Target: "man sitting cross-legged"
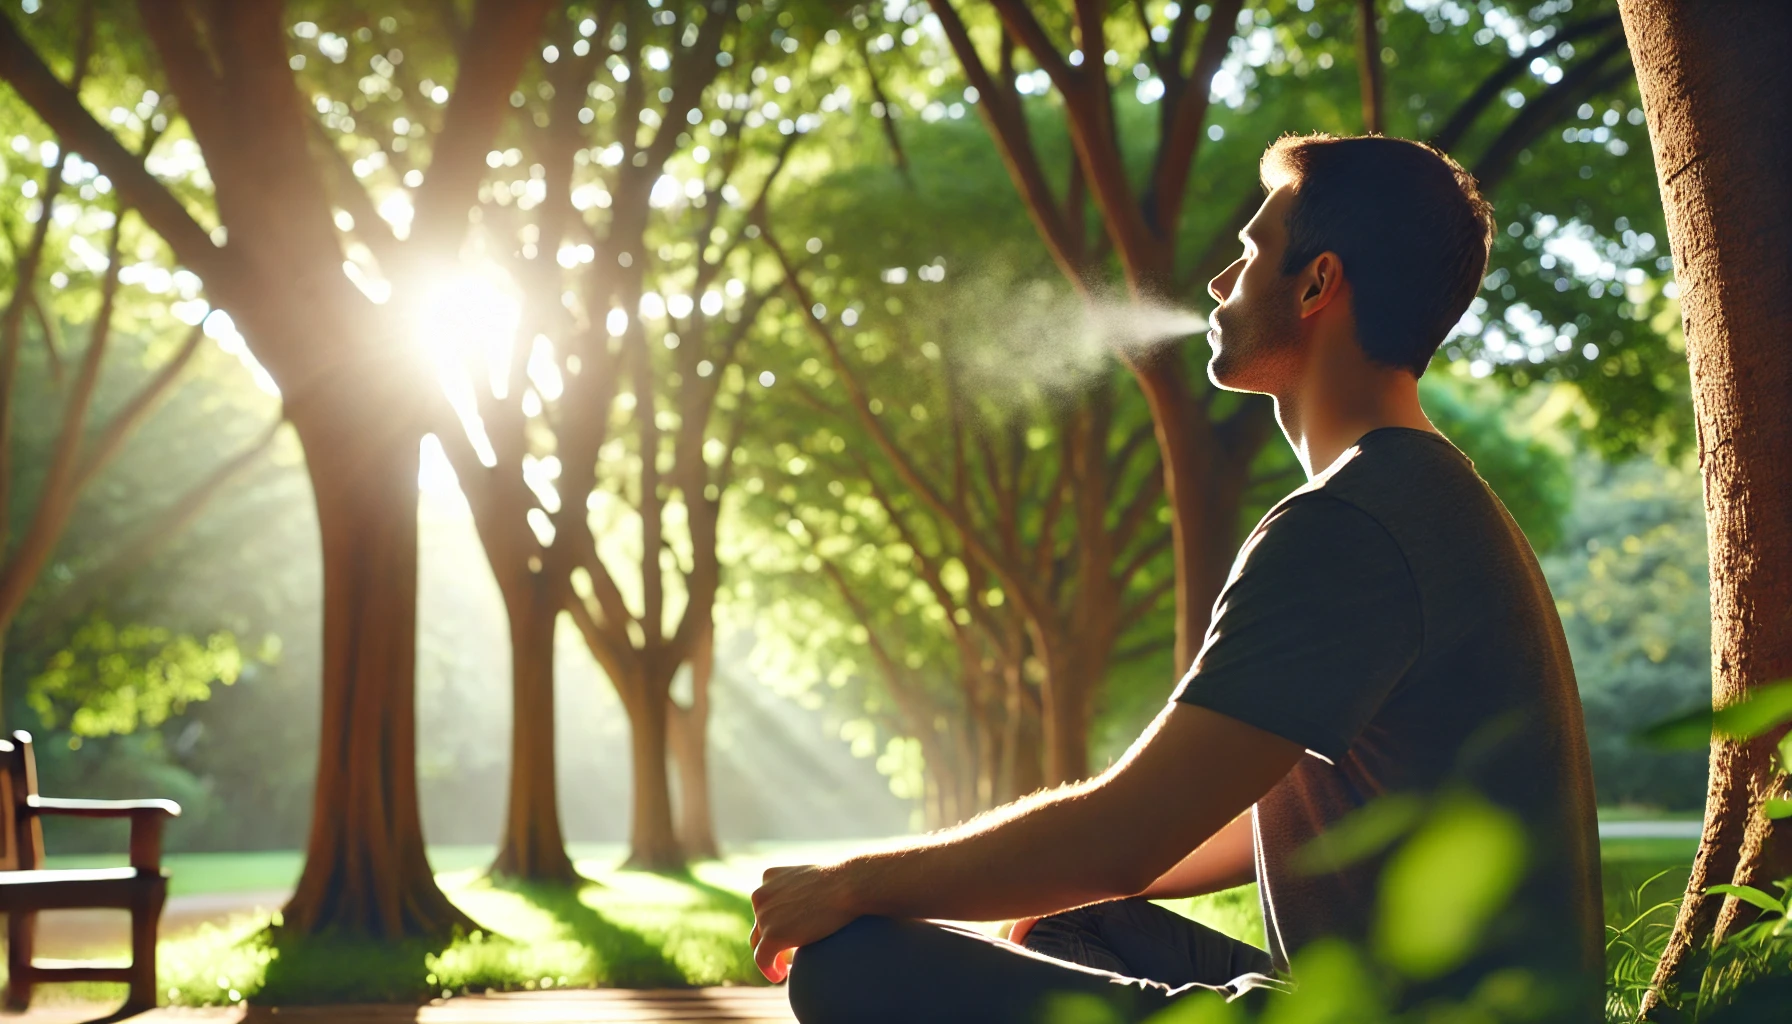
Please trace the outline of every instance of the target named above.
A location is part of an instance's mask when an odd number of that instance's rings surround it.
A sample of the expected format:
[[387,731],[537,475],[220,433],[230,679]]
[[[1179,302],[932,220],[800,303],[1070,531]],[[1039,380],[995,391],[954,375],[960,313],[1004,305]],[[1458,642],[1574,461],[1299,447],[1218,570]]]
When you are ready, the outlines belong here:
[[[1202,650],[1165,709],[1117,764],[1093,779],[1030,797],[959,827],[829,865],[772,868],[754,897],[756,962],[777,981],[793,948],[789,998],[801,1022],[1033,1022],[1055,994],[1088,993],[1110,1002],[1125,1020],[1140,1020],[1195,986],[1274,1001],[1298,949],[1319,938],[1367,939],[1384,855],[1317,872],[1295,855],[1350,812],[1385,794],[1475,794],[1522,826],[1527,843],[1523,876],[1465,964],[1406,993],[1410,1000],[1463,997],[1496,971],[1508,982],[1529,971],[1528,1019],[1598,1020],[1602,926],[1592,784],[1581,712],[1561,623],[1531,548],[1470,461],[1431,425],[1418,403],[1417,379],[1473,298],[1485,269],[1493,227],[1491,211],[1464,170],[1429,147],[1392,138],[1308,136],[1277,141],[1261,161],[1267,198],[1242,235],[1243,255],[1212,282],[1209,378],[1221,389],[1266,393],[1310,481],[1273,507],[1244,543],[1216,605]],[[1268,952],[1234,941],[1144,901],[1216,891],[1253,880],[1260,885]],[[1020,920],[1018,946],[925,920]]]

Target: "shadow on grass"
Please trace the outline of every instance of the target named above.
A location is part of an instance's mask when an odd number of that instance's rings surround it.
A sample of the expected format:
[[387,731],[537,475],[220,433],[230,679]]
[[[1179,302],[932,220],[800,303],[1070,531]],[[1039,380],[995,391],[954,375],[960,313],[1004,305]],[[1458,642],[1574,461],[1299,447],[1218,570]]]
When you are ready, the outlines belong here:
[[610,919],[582,899],[587,892],[609,888],[600,883],[592,882],[577,888],[512,883],[493,886],[517,895],[558,922],[571,940],[588,950],[595,961],[596,973],[606,986],[624,988],[665,988],[686,986],[691,984],[661,944],[653,941],[643,932],[626,927]]
[[243,944],[268,956],[259,987],[247,995],[250,1003],[262,1005],[294,1005],[344,1003],[416,1003],[441,994],[428,962],[449,947],[438,941],[416,940],[377,942],[326,935],[308,936],[283,935],[269,928],[253,936]]
[[754,980],[747,940],[752,920],[750,900],[687,874],[616,873],[605,882],[575,887],[482,881],[489,894],[516,898],[513,917],[479,916],[499,930],[462,936],[448,943],[421,941],[371,943],[323,936],[302,938],[260,934],[269,954],[261,985],[251,998],[258,1004],[421,1001],[441,994],[568,987],[671,988]]

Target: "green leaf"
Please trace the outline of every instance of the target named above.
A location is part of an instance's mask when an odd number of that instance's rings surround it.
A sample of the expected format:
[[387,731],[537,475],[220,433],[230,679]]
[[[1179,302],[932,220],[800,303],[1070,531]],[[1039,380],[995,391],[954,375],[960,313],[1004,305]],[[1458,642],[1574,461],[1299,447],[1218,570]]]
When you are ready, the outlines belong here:
[[1709,746],[1712,729],[1713,713],[1707,708],[1687,712],[1654,724],[1636,734],[1635,739],[1639,744],[1659,750],[1667,751],[1701,749]]
[[1310,842],[1295,854],[1292,863],[1296,870],[1308,874],[1321,874],[1335,871],[1379,853],[1412,829],[1425,809],[1421,801],[1409,795],[1396,795],[1374,800],[1344,818]]
[[[1635,738],[1640,744],[1662,750],[1697,749],[1708,745],[1712,734],[1739,740],[1754,738],[1792,720],[1792,679],[1758,687],[1743,700],[1714,712],[1705,708],[1695,709],[1657,723],[1641,731]],[[1781,743],[1782,757],[1789,756],[1788,744]]]
[[1785,905],[1768,894],[1751,886],[1727,884],[1718,884],[1706,887],[1706,894],[1719,894],[1732,896],[1744,902],[1763,910],[1777,912],[1782,914],[1786,913]]
[[1778,726],[1792,721],[1792,680],[1785,680],[1757,688],[1744,700],[1717,711],[1713,717],[1714,730],[1719,734],[1734,739],[1749,739],[1765,734]]
[[1764,808],[1765,817],[1771,820],[1777,820],[1792,817],[1792,799],[1774,798],[1767,801]]
[[1459,795],[1442,802],[1415,833],[1391,858],[1383,874],[1373,939],[1381,960],[1413,980],[1437,977],[1462,964],[1478,947],[1487,928],[1501,912],[1522,877],[1529,853],[1523,827],[1512,814],[1472,795]]

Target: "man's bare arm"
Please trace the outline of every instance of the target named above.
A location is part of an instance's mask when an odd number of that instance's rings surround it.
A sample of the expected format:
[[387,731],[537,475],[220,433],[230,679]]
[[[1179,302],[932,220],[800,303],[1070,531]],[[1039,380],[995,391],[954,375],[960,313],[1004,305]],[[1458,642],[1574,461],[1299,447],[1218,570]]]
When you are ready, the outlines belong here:
[[821,939],[859,915],[984,920],[1023,917],[1140,893],[1202,843],[1238,817],[1289,770],[1303,751],[1297,744],[1195,705],[1171,704],[1117,764],[1094,779],[1035,797],[904,848],[858,856],[831,866],[772,869],[754,899],[758,919],[754,937],[761,969],[776,975],[773,960],[780,951]]
[[1252,815],[1247,809],[1163,874],[1138,896],[1149,899],[1180,899],[1229,889],[1256,880]]

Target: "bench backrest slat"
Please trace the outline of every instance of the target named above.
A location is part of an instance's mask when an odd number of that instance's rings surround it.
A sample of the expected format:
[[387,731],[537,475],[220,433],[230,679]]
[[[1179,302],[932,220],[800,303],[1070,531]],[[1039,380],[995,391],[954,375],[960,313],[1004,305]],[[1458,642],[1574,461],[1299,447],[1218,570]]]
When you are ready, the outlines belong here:
[[9,740],[0,740],[0,870],[32,870],[42,867],[44,851],[41,823],[37,815],[26,812],[27,799],[38,794],[36,769],[30,733],[21,730],[14,732]]

